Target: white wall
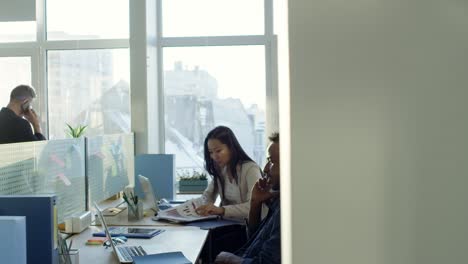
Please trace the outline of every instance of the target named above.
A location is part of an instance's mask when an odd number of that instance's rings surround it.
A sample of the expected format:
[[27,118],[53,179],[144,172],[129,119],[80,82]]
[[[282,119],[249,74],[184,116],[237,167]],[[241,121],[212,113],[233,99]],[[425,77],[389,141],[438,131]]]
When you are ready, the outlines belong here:
[[[280,112],[290,105],[290,120],[280,119],[281,133],[287,134],[290,125],[291,163],[284,159],[283,167],[291,168],[289,176],[283,172],[283,201],[291,200],[291,223],[287,222],[288,216],[283,217],[283,235],[292,234],[292,253],[284,249],[284,263],[293,263],[338,264],[415,263],[419,264],[468,263],[468,5],[458,0],[289,0],[290,102],[280,102]],[[285,182],[291,176],[291,190]],[[290,140],[283,137],[282,143]]]

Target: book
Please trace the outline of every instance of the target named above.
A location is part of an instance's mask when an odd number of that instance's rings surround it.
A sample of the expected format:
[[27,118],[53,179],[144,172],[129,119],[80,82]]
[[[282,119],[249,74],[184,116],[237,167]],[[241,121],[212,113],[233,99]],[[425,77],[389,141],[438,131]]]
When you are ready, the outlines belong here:
[[[112,237],[124,236],[128,238],[151,238],[165,231],[161,229],[143,228],[119,227],[109,227],[109,231]],[[92,236],[100,237],[104,237],[106,236],[105,232],[97,232],[92,234],[94,235]]]
[[170,252],[166,253],[154,254],[142,256],[136,256],[132,257],[134,262],[134,264],[145,264],[156,263],[177,264],[192,264],[183,254],[182,252]]
[[216,219],[219,217],[215,215],[203,216],[199,215],[195,210],[195,209],[203,204],[200,199],[192,199],[171,208],[164,210],[160,210],[157,214],[152,220],[165,220],[180,223],[186,223],[211,219]]
[[220,227],[238,225],[245,225],[245,223],[233,220],[225,219],[209,219],[211,220],[207,220],[192,222],[187,224],[187,226],[193,226],[198,227],[203,230],[210,230],[215,229]]

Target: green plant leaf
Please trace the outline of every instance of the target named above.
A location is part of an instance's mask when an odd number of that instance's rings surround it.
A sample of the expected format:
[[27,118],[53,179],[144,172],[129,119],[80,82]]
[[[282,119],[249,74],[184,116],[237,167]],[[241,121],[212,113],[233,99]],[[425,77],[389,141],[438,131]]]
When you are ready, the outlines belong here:
[[86,130],[87,126],[85,125],[79,125],[75,128],[73,128],[70,124],[66,123],[67,127],[68,127],[68,131],[67,131],[69,135],[73,138],[77,138],[83,135],[85,130]]

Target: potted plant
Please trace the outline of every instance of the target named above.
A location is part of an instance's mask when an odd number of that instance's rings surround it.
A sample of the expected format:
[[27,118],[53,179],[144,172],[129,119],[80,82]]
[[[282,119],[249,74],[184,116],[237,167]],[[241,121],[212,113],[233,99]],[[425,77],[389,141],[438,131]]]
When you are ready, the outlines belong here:
[[199,172],[195,170],[191,171],[193,172],[185,171],[179,174],[179,192],[194,193],[199,193],[203,192],[206,188],[208,184],[207,174],[204,172]]
[[81,137],[84,133],[87,127],[86,125],[79,125],[76,127],[75,128],[71,126],[71,125],[67,123],[66,125],[67,125],[68,130],[66,132],[73,138],[77,138]]

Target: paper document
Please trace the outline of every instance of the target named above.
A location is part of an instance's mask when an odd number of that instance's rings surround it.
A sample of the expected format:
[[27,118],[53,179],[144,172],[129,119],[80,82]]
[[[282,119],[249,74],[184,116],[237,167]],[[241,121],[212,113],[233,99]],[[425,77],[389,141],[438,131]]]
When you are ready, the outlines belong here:
[[203,205],[202,201],[198,199],[187,200],[186,202],[171,208],[164,210],[160,210],[156,216],[156,220],[162,219],[177,222],[189,222],[219,218],[215,215],[203,216],[199,215],[195,210],[199,206]]

